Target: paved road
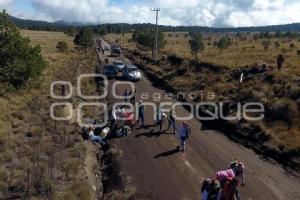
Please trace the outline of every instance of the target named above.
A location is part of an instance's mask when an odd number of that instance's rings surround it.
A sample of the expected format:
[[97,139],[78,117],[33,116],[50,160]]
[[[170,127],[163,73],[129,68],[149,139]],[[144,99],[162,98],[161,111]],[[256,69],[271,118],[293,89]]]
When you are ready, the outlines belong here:
[[[300,199],[300,179],[292,176],[284,172],[281,167],[262,160],[252,151],[241,146],[229,140],[222,134],[212,130],[202,130],[201,123],[195,119],[188,122],[192,129],[192,134],[187,143],[187,150],[185,153],[177,152],[175,149],[179,142],[177,137],[170,132],[159,133],[155,127],[149,127],[145,129],[137,127],[135,133],[125,138],[117,139],[116,144],[123,151],[121,162],[122,171],[125,176],[130,177],[131,183],[137,188],[137,199],[158,199],[167,200],[200,199],[200,190],[202,179],[206,177],[213,177],[216,171],[227,168],[231,159],[236,158],[245,161],[246,171],[246,186],[241,189],[242,199],[265,200],[273,199],[292,200]],[[155,93],[165,94],[165,92],[152,86],[152,85],[147,79],[143,79],[142,81],[135,83],[138,98],[143,92],[147,92],[151,95]],[[153,124],[152,116],[154,111],[149,107],[146,107],[147,116],[146,121],[149,125]],[[182,115],[188,115],[187,111],[180,107],[177,112]],[[117,87],[117,93],[121,95],[125,87]],[[109,82],[110,87],[115,80]],[[126,62],[130,62],[130,60],[123,58]],[[118,100],[112,98],[112,101],[117,102]],[[177,127],[181,126],[178,121]],[[111,58],[112,62],[116,58]],[[150,101],[154,102],[151,97]]]

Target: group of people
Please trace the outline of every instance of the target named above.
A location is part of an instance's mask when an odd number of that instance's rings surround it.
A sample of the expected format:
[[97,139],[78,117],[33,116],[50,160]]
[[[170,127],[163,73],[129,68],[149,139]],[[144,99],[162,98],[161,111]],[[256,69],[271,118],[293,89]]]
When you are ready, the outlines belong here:
[[[159,132],[162,132],[163,123],[166,118],[168,122],[168,128],[164,131],[168,131],[171,127],[173,130],[173,134],[177,134],[176,127],[176,121],[174,116],[173,115],[173,110],[170,111],[169,115],[166,115],[168,114],[162,112],[162,109],[160,103],[158,103],[156,109],[156,121],[154,125],[159,128]],[[186,121],[183,121],[181,126],[180,127],[178,132],[178,136],[180,141],[180,145],[178,147],[180,151],[184,152],[186,148],[186,141],[191,133],[191,129],[189,125]],[[145,107],[142,100],[140,100],[138,106],[138,119],[137,124],[141,123],[142,126],[145,126]]]
[[201,191],[202,195],[202,200],[240,200],[240,192],[239,187],[245,185],[245,181],[244,170],[245,167],[243,163],[235,159],[231,162],[229,169],[217,172],[216,175],[216,179],[213,180],[209,179],[205,179],[202,185]]

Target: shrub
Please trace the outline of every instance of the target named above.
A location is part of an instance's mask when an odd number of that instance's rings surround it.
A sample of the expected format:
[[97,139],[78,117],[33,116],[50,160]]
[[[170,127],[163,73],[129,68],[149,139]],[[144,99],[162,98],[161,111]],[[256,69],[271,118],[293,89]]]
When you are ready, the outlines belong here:
[[281,98],[283,99],[277,99],[267,110],[267,117],[271,120],[280,120],[286,122],[291,123],[298,114],[298,110],[297,106],[295,102],[291,100],[286,98]]
[[297,56],[300,56],[300,50],[297,50]]
[[68,48],[68,44],[66,43],[67,42],[62,41],[58,42],[58,43],[56,47],[60,52],[67,52]]
[[174,54],[170,55],[169,55],[167,59],[168,59],[169,62],[173,65],[179,65],[183,62],[183,58],[180,57]]
[[291,48],[295,48],[296,47],[294,43],[292,43],[288,46]]

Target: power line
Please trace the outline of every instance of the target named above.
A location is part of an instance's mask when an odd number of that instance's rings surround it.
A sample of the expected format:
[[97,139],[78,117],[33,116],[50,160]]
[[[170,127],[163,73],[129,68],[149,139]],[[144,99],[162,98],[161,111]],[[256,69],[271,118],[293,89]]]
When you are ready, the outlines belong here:
[[158,52],[158,12],[161,10],[158,8],[154,8],[156,9],[150,9],[151,11],[156,12],[156,31],[155,46],[155,56],[154,60],[156,60]]

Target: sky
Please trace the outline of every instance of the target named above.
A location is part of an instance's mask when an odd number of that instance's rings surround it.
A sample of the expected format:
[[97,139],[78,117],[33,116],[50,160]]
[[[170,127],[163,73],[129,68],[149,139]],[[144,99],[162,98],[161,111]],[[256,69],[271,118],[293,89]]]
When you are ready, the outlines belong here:
[[71,22],[76,22],[97,24],[106,23],[155,23],[155,13],[150,11],[150,8],[160,8],[159,17],[159,24],[177,26],[181,25],[188,26],[193,25],[215,27],[232,27],[273,25],[295,23],[300,22],[300,0],[0,0],[0,9],[5,9],[13,16],[25,19],[43,20],[51,22],[61,20]]

